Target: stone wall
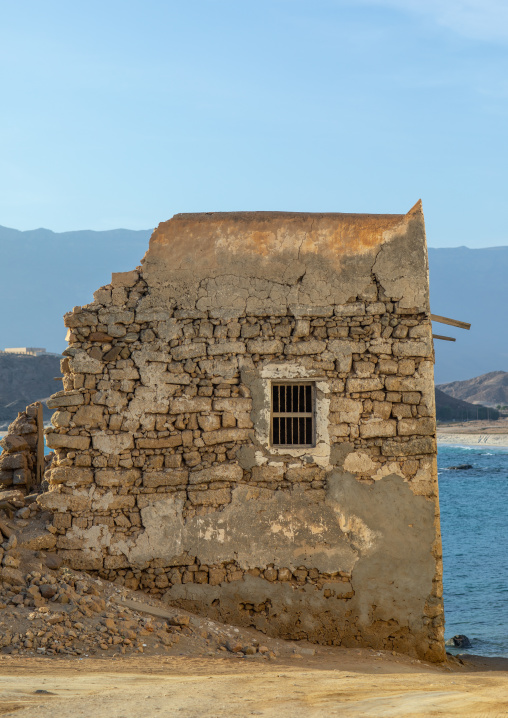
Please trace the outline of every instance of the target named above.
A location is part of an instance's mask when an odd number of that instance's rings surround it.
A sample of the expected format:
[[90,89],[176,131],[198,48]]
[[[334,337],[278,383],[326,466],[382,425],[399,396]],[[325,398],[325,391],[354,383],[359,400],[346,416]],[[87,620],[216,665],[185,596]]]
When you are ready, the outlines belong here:
[[26,494],[40,486],[43,478],[45,465],[44,458],[43,407],[39,401],[29,405],[24,412],[20,412],[15,420],[9,425],[7,433],[0,442],[3,451],[0,455],[0,487],[4,488],[13,487]]
[[[38,502],[53,511],[59,552],[66,562],[133,588],[140,586],[172,603],[221,620],[257,628],[273,635],[331,644],[395,649],[436,661],[444,657],[433,381],[433,352],[428,297],[428,277],[423,217],[419,203],[406,215],[304,215],[281,213],[178,215],[155,231],[141,268],[113,276],[111,284],[96,291],[93,303],[65,315],[69,346],[63,361],[64,387],[47,404],[57,410],[46,440],[56,453],[49,476],[50,489]],[[270,445],[270,382],[298,378],[314,382],[316,397],[316,443],[313,447],[282,449]]]

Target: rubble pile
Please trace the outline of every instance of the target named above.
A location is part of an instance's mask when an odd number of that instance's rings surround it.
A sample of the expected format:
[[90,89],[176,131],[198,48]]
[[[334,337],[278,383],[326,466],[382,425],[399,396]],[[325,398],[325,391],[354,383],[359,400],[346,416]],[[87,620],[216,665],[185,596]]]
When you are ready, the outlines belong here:
[[[111,602],[107,597],[108,591],[101,595],[102,582],[64,568],[52,571],[46,570],[30,572],[23,577],[23,584],[0,592],[0,645],[3,653],[23,653],[46,655],[64,654],[78,656],[94,655],[103,651],[123,654],[158,649],[166,649],[178,643],[182,629],[192,636],[192,631],[188,630],[189,616],[176,613],[171,621],[158,621]],[[18,564],[20,560],[11,558],[11,563]]]
[[238,629],[222,625],[164,605],[156,598],[66,567],[55,549],[56,539],[49,514],[41,509],[34,499],[37,495],[24,496],[20,491],[0,491],[0,564],[0,653],[51,656],[107,656],[143,653],[154,654],[180,653],[186,655],[225,655],[275,657],[276,653],[251,635],[242,638]]

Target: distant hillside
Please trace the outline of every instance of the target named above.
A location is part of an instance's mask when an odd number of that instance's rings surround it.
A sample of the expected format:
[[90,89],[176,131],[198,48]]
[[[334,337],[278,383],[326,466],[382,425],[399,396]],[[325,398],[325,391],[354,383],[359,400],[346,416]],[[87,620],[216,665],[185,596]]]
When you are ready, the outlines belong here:
[[57,233],[44,229],[22,232],[0,226],[0,253],[2,272],[0,287],[0,309],[3,313],[0,328],[0,348],[22,346],[42,346],[51,352],[60,353],[66,348],[65,338],[66,330],[63,324],[63,314],[77,305],[82,305],[93,301],[93,292],[101,286],[110,282],[112,272],[128,271],[138,266],[147,249],[152,229],[137,231],[121,229],[99,232],[86,230],[73,232]]
[[494,407],[499,405],[504,406],[508,405],[508,372],[500,371],[494,371],[468,380],[451,382],[439,385],[436,387],[449,396],[476,404],[481,404]]
[[496,409],[466,402],[452,397],[437,388],[435,389],[436,407],[436,420],[444,422],[458,421],[456,422],[483,420],[497,421],[499,418],[499,413]]
[[[135,231],[120,229],[102,232],[84,231],[57,233],[44,229],[22,232],[0,226],[0,254],[3,272],[0,287],[0,306],[2,310],[0,346],[45,346],[49,351],[60,352],[65,348],[65,330],[62,319],[63,314],[74,306],[91,302],[95,289],[110,281],[112,272],[126,271],[138,266],[147,249],[151,230]],[[472,328],[470,332],[435,324],[435,333],[456,336],[456,343],[436,341],[436,381],[440,383],[466,379],[497,369],[508,370],[508,340],[506,332],[501,330],[508,322],[508,247],[481,249],[458,248],[429,250],[431,308],[434,313],[471,322]],[[169,214],[159,220],[169,219]]]
[[[24,410],[28,403],[48,398],[52,394],[62,389],[62,384],[53,378],[60,376],[60,356],[12,356],[0,355],[0,429],[6,428],[9,423],[13,421],[19,411]],[[45,408],[44,419],[48,420],[53,412]]]
[[467,379],[497,370],[508,370],[508,334],[504,329],[508,324],[508,247],[497,247],[482,249],[469,249],[465,247],[440,249],[429,248],[431,309],[433,313],[472,323],[471,331],[466,331],[435,323],[434,333],[456,337],[456,343],[435,340],[436,359],[435,374],[437,384]]

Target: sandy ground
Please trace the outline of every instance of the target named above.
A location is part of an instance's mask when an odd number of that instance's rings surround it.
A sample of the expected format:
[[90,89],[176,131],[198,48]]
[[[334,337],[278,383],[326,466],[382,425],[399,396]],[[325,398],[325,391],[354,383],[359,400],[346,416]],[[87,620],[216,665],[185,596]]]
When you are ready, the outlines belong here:
[[485,446],[493,448],[508,448],[508,435],[466,434],[468,433],[461,433],[447,434],[438,432],[437,437],[438,445],[450,445],[478,447]]
[[469,657],[463,666],[453,659],[448,665],[434,666],[404,657],[367,650],[335,649],[326,656],[271,660],[252,657],[237,658],[145,657],[94,659],[63,659],[0,657],[0,716],[73,718],[133,718],[157,716],[176,716],[184,718],[258,715],[277,718],[313,718],[318,716],[412,718],[434,716],[459,716],[469,718],[508,716],[508,659],[477,659]]
[[455,422],[448,424],[439,424],[437,428],[437,436],[438,444],[450,444],[470,446],[486,446],[502,448],[508,448],[508,420],[504,417],[495,422],[480,421],[460,422]]

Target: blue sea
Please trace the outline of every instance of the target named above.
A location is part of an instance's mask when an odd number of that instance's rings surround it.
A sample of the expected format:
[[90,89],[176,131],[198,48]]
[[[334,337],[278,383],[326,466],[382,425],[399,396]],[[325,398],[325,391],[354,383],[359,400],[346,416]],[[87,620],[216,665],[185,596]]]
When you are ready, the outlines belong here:
[[[445,638],[464,633],[472,641],[471,649],[455,649],[447,647],[448,652],[508,657],[508,449],[438,445],[438,462],[444,573]],[[454,471],[447,467],[471,463],[473,469]]]
[[[444,571],[445,638],[464,633],[472,641],[471,649],[446,647],[450,653],[472,653],[488,656],[508,656],[508,449],[438,445],[438,464]],[[451,470],[447,467],[470,463],[473,468],[468,470]]]

